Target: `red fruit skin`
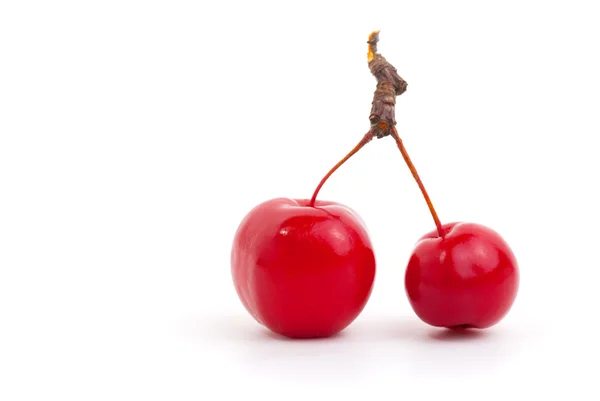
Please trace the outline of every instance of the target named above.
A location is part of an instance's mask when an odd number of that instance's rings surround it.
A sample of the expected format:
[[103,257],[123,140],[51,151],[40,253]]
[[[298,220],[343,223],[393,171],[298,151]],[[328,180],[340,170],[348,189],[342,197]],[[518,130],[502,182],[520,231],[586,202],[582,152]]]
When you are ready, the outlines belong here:
[[499,322],[508,312],[514,303],[519,288],[519,273],[517,261],[511,249],[501,236],[490,228],[474,223],[455,222],[443,226],[445,234],[444,239],[438,236],[437,230],[424,235],[417,243],[408,263],[405,275],[405,287],[411,306],[421,320],[433,326],[451,328],[488,328]]
[[376,268],[375,257],[368,233],[361,218],[349,207],[333,202],[317,201],[315,207],[308,207],[309,201],[284,198],[277,198],[259,204],[246,215],[235,234],[231,255],[231,267],[233,280],[238,296],[249,313],[260,323],[274,332],[293,338],[314,338],[331,336],[346,328],[361,312],[369,299],[374,281]]

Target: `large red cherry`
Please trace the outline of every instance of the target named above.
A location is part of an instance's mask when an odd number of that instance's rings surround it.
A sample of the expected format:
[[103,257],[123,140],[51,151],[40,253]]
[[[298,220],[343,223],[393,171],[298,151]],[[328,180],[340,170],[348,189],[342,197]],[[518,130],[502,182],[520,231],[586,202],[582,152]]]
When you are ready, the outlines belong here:
[[235,234],[231,256],[231,268],[236,291],[247,311],[260,323],[274,332],[293,338],[313,338],[330,336],[341,331],[357,318],[365,306],[371,294],[375,275],[375,258],[369,235],[361,218],[349,207],[334,202],[316,201],[281,198],[269,200],[257,206],[246,215]]
[[471,223],[451,223],[443,225],[442,230],[443,237],[435,230],[423,236],[416,245],[409,260],[405,275],[405,286],[409,301],[413,309],[421,320],[433,326],[452,328],[487,328],[496,324],[508,313],[516,297],[519,285],[519,273],[516,258],[508,245],[498,233],[482,225]]
[[372,292],[376,269],[375,256],[366,227],[360,216],[349,207],[335,202],[316,200],[318,193],[330,176],[374,137],[374,133],[368,132],[355,147],[324,176],[316,188],[310,200],[302,199],[277,198],[261,203],[250,211],[241,222],[235,235],[231,255],[231,265],[234,284],[239,298],[249,313],[260,323],[274,332],[293,338],[310,338],[329,337],[341,331],[353,322],[363,310]]

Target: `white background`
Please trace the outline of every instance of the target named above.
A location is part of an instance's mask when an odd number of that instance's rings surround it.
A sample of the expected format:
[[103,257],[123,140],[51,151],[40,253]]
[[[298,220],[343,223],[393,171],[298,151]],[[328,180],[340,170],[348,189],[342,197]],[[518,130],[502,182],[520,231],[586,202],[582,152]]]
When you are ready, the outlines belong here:
[[[119,1],[91,2],[65,1],[3,1],[0,5],[0,400],[181,400],[260,399],[264,400],[503,399],[543,399],[548,393],[579,400],[597,398],[598,254],[598,158],[600,63],[598,59],[599,15],[592,1],[409,2]],[[321,191],[321,198],[349,204],[367,221],[379,266],[372,298],[359,318],[336,339],[298,342],[276,338],[252,320],[236,296],[230,276],[229,255],[233,235],[241,219],[256,204],[273,197],[309,197],[320,178],[365,134],[375,82],[366,65],[366,38],[373,29],[381,29],[380,51],[410,84],[397,103],[398,128],[443,221],[473,221],[495,228],[512,246],[521,268],[521,289],[512,311],[500,324],[482,333],[457,337],[425,325],[411,312],[404,290],[402,273],[416,238],[435,227],[420,194],[391,139],[375,140],[337,172]]]

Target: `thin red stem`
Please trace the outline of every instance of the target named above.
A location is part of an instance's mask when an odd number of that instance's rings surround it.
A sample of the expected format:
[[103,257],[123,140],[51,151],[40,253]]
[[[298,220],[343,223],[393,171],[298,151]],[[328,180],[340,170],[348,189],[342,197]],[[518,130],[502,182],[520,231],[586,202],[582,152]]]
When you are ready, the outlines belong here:
[[341,160],[326,174],[316,188],[310,201],[309,206],[314,207],[318,193],[324,184],[333,173],[342,165],[355,154],[364,146],[373,139],[373,135],[370,132],[365,135],[357,145]]
[[395,128],[393,128],[391,135],[394,138],[407,166],[411,172],[413,177],[417,183],[427,204],[436,226],[439,236],[443,238],[444,236],[442,225],[438,217],[433,205],[425,188],[418,174],[416,169],[409,156],[404,146],[402,141]]

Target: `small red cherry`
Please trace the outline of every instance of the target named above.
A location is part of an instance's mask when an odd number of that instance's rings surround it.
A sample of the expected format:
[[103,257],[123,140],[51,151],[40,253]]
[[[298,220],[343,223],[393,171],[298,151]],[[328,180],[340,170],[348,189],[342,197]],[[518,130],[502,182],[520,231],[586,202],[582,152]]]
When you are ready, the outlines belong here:
[[274,332],[293,338],[314,338],[331,336],[346,328],[363,310],[371,294],[375,275],[375,257],[368,233],[360,217],[350,208],[339,203],[278,198],[264,202],[252,209],[242,221],[235,235],[231,257],[231,264],[233,279],[238,296],[249,313],[260,323]]
[[478,224],[459,222],[442,225],[443,237],[436,230],[424,235],[417,243],[411,255],[405,274],[405,287],[411,306],[421,320],[433,326],[451,328],[488,328],[499,322],[509,311],[515,300],[519,285],[519,273],[516,259],[510,247],[500,235],[492,229]]
[[411,255],[405,274],[405,288],[410,304],[419,318],[430,325],[455,329],[474,328],[487,328],[497,323],[508,313],[516,297],[519,285],[519,273],[516,259],[510,247],[498,233],[487,227],[473,223],[453,223],[442,225],[424,186],[395,128],[391,135],[394,139],[426,202],[437,229],[425,235],[417,243]]
[[515,300],[519,285],[519,274],[516,259],[511,249],[501,236],[490,228],[474,223],[453,223],[442,225],[424,186],[394,126],[391,134],[422,193],[436,226],[436,230],[427,234],[420,239],[412,253],[405,274],[405,287],[411,306],[419,318],[430,325],[455,329],[472,328],[487,328],[497,323],[507,314]]

